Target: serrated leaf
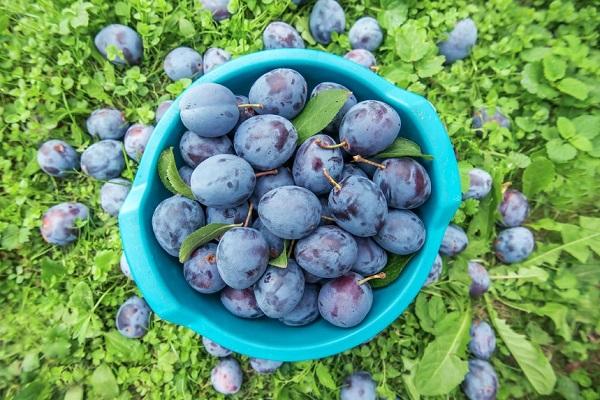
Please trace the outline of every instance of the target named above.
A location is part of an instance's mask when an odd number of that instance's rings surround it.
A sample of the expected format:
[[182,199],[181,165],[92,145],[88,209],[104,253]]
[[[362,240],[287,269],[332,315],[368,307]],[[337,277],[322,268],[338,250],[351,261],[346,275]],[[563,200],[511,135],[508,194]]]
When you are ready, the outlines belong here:
[[432,155],[427,155],[422,153],[420,146],[416,143],[408,139],[399,137],[387,148],[382,152],[374,156],[374,158],[384,159],[385,158],[408,157],[418,157],[429,160],[433,159]]
[[538,158],[533,161],[525,170],[523,174],[523,190],[526,196],[531,197],[547,188],[553,181],[555,176],[555,169],[554,165],[551,161],[544,158]]
[[284,244],[282,252],[276,257],[272,259],[269,261],[269,265],[270,265],[281,268],[287,268],[288,264],[288,258],[287,251],[289,240],[284,240]]
[[183,180],[179,174],[176,163],[172,146],[162,152],[159,158],[158,165],[158,172],[160,180],[168,190],[175,194],[179,194],[191,199],[196,200],[191,189]]
[[509,350],[527,378],[536,391],[540,394],[545,395],[551,394],[556,382],[556,376],[552,367],[539,347],[529,342],[525,336],[514,332],[510,326],[502,319],[498,318],[494,313],[492,316],[492,320],[497,332],[506,346]]
[[425,30],[417,26],[416,21],[408,20],[398,31],[395,38],[396,42],[395,50],[397,55],[404,61],[409,62],[417,61],[423,58],[428,52],[430,48]]
[[309,138],[320,132],[331,123],[352,93],[346,90],[340,89],[332,89],[319,92],[315,97],[311,97],[303,110],[292,122],[298,133],[298,143],[302,143]]
[[180,248],[179,255],[179,261],[183,263],[188,260],[192,253],[200,246],[207,243],[220,236],[232,228],[242,226],[242,224],[235,224],[213,223],[205,226],[195,231],[186,237]]
[[379,279],[374,279],[369,282],[373,288],[379,288],[387,286],[395,281],[400,275],[402,271],[411,259],[413,255],[402,255],[390,254],[387,265],[382,271],[386,274],[385,278]]
[[448,393],[458,386],[463,380],[468,371],[468,363],[459,357],[461,350],[465,348],[469,337],[469,330],[471,319],[471,313],[465,311],[461,313],[454,312],[447,315],[436,327],[437,336],[425,349],[423,356],[418,364],[414,382],[418,392],[422,395],[431,396],[442,395]]
[[320,383],[327,388],[332,389],[336,389],[336,385],[334,380],[327,366],[322,363],[318,363],[315,369],[315,372]]
[[507,280],[530,281],[538,283],[543,283],[547,281],[549,274],[542,268],[535,266],[530,266],[528,267],[520,267],[516,272],[513,267],[507,268],[497,268],[503,271],[503,274],[499,274],[495,273],[496,269],[493,270],[495,272],[489,275],[492,280]]
[[588,97],[589,91],[588,86],[583,82],[577,79],[568,77],[560,81],[556,87],[560,91],[573,97],[579,100],[584,100]]

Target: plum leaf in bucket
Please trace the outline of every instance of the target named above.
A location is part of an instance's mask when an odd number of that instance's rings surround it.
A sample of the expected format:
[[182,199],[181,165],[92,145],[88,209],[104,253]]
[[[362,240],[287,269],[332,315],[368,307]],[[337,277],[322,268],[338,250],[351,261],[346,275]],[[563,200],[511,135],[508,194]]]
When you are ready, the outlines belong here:
[[380,159],[386,158],[409,157],[419,157],[428,160],[434,159],[431,155],[423,154],[420,146],[416,143],[408,139],[399,137],[387,148],[384,151],[372,157]]
[[377,279],[370,282],[373,288],[379,288],[387,286],[394,282],[400,275],[402,271],[411,259],[413,255],[399,255],[391,254],[387,264],[383,271],[385,273],[385,277],[381,279]]
[[188,187],[179,174],[176,164],[172,146],[161,153],[158,163],[158,172],[160,180],[168,190],[175,194],[179,194],[191,199],[196,200],[189,186]]
[[271,265],[280,268],[287,268],[288,262],[288,256],[287,252],[289,240],[284,240],[283,249],[281,253],[276,257],[274,258],[269,261],[269,265]]
[[188,260],[195,249],[202,245],[207,243],[223,234],[234,227],[241,227],[242,223],[236,224],[212,223],[205,226],[195,231],[185,238],[180,248],[179,255],[179,261],[183,263]]
[[349,91],[341,89],[331,89],[320,92],[309,100],[305,108],[292,122],[298,133],[298,143],[302,143],[310,137],[320,132],[332,122],[337,114],[342,108],[352,93]]

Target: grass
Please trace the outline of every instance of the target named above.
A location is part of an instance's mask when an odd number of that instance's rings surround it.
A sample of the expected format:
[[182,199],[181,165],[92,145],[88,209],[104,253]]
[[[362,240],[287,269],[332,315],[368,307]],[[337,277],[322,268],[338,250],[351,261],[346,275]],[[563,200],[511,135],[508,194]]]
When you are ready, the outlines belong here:
[[[417,1],[369,0],[344,2],[348,25],[364,14],[376,14],[386,31],[384,44],[377,52],[381,75],[398,85],[426,96],[438,109],[457,151],[463,173],[473,166],[483,167],[494,174],[496,194],[481,202],[470,200],[464,203],[454,220],[468,231],[471,245],[458,259],[446,260],[441,281],[421,292],[415,304],[382,334],[363,346],[327,360],[287,364],[273,376],[259,376],[251,371],[244,357],[245,382],[238,398],[335,399],[345,376],[356,369],[372,372],[381,396],[418,399],[419,395],[436,393],[445,398],[462,398],[452,374],[464,368],[467,359],[464,320],[475,316],[492,320],[499,336],[498,350],[492,360],[500,381],[499,398],[534,398],[597,399],[600,382],[598,348],[600,321],[598,284],[600,163],[600,93],[599,10],[592,2],[578,1]],[[261,50],[261,32],[271,20],[283,20],[296,26],[310,47],[319,48],[308,34],[309,5],[299,9],[283,1],[232,1],[233,18],[218,24],[195,1],[133,0],[125,2],[39,1],[34,3],[1,1],[0,30],[0,287],[0,398],[47,398],[216,398],[208,379],[215,360],[205,354],[195,333],[154,318],[149,333],[140,341],[125,340],[114,330],[115,309],[137,289],[117,269],[121,249],[116,220],[101,212],[98,201],[100,183],[80,174],[59,182],[39,171],[34,155],[40,143],[50,138],[63,138],[81,151],[92,141],[84,130],[84,119],[97,107],[109,105],[125,110],[129,121],[151,123],[158,102],[178,95],[189,82],[170,83],[162,70],[162,60],[171,48],[184,44],[202,51],[212,46],[225,48],[235,55]],[[516,266],[498,265],[489,246],[496,232],[494,212],[500,186],[509,182],[529,195],[533,209],[527,225],[536,233],[537,249],[530,259]],[[49,206],[64,201],[81,201],[90,207],[93,217],[74,246],[63,249],[44,244],[39,234],[40,217]],[[145,50],[143,65],[126,69],[115,67],[101,58],[92,45],[93,35],[105,25],[116,22],[130,25],[143,35]],[[447,68],[435,46],[460,18],[474,18],[480,37],[470,57]],[[493,278],[493,287],[484,301],[470,302],[467,292],[466,261],[473,258],[482,259]],[[500,107],[513,123],[510,129],[488,124],[480,135],[469,126],[474,109]],[[349,48],[347,35],[340,35],[325,49],[343,55]],[[449,374],[428,380],[425,364]],[[135,164],[131,161],[123,176],[133,179]],[[436,349],[450,356],[424,357]],[[437,367],[453,359],[455,369]],[[549,361],[557,381],[546,372]],[[523,357],[534,354],[527,367]]]

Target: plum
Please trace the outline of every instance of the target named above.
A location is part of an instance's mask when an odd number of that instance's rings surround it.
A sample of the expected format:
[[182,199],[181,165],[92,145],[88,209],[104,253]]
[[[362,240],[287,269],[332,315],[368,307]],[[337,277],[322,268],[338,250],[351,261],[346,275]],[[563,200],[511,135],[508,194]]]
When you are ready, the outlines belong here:
[[487,322],[480,320],[476,320],[471,323],[470,334],[469,351],[477,358],[483,360],[489,360],[494,352],[496,345],[496,338],[493,330]]
[[446,230],[439,250],[441,254],[452,257],[457,255],[464,251],[468,245],[469,242],[466,234],[462,228],[454,224],[450,224]]
[[463,199],[467,199],[471,198],[476,199],[481,199],[488,195],[491,190],[492,186],[492,178],[490,174],[486,171],[482,169],[478,168],[474,168],[469,171],[469,187],[467,192],[463,193]]
[[113,108],[102,108],[93,111],[86,121],[86,129],[91,136],[102,140],[107,139],[121,139],[124,135],[129,125],[123,112]]
[[203,161],[215,155],[222,154],[234,154],[233,145],[230,139],[226,136],[222,136],[213,138],[203,137],[191,131],[187,131],[182,135],[179,146],[182,158],[186,164],[193,168],[195,168]]
[[375,69],[377,63],[374,55],[369,51],[365,49],[359,49],[355,49],[348,52],[344,55],[344,58],[367,68],[371,69]]
[[105,27],[95,36],[94,43],[99,52],[108,60],[108,47],[112,46],[121,52],[123,57],[119,55],[114,58],[109,60],[113,63],[123,65],[128,64],[133,65],[141,63],[143,54],[143,46],[141,37],[136,31],[126,26],[118,24],[112,24]]
[[364,276],[372,275],[381,271],[387,264],[388,257],[386,252],[370,238],[358,237],[354,237],[357,244],[357,258],[352,267],[352,271],[356,272]]
[[103,140],[89,146],[83,153],[81,157],[81,168],[84,173],[99,180],[106,180],[118,177],[124,168],[125,164],[125,159],[123,155],[123,151],[121,142],[114,140]]
[[424,167],[416,161],[407,157],[386,159],[382,163],[385,169],[377,169],[373,177],[373,182],[379,186],[385,197],[389,206],[401,209],[413,209],[419,207],[427,201],[431,193],[431,182],[428,174]]
[[322,134],[317,134],[306,140],[298,149],[293,163],[292,172],[296,185],[304,187],[309,190],[318,195],[329,193],[332,187],[328,178],[324,173],[325,169],[334,181],[340,180],[342,173],[344,164],[342,152],[340,148],[325,148],[322,146],[332,146],[336,145],[335,141],[329,136]]
[[446,58],[446,64],[450,64],[458,60],[462,60],[468,56],[477,39],[477,29],[473,20],[467,17],[466,19],[460,20],[449,34],[447,39],[438,45],[440,53]]
[[413,253],[417,251],[423,246],[426,236],[425,228],[420,218],[415,214],[408,210],[400,210],[390,209],[384,221],[384,225],[374,238],[377,243],[386,250],[395,254],[405,255]]
[[269,266],[263,275],[254,286],[254,293],[258,305],[265,315],[271,318],[281,318],[295,308],[302,298],[305,284],[303,273],[297,263],[292,260],[288,260],[288,264],[286,268],[282,268]]
[[249,209],[249,204],[245,202],[237,206],[229,207],[206,207],[207,221],[208,224],[215,223],[219,223],[234,224],[243,223],[248,215]]
[[355,372],[345,378],[344,383],[340,392],[340,400],[377,400],[376,387],[376,383],[368,372],[362,371]]
[[488,291],[490,284],[490,279],[489,275],[487,271],[483,265],[475,261],[468,261],[468,273],[472,281],[469,289],[470,297],[475,298],[481,297],[484,293]]
[[228,356],[232,354],[232,351],[226,348],[206,337],[202,337],[202,342],[203,346],[207,353],[215,357],[223,358]]
[[231,60],[232,55],[227,51],[223,49],[219,48],[211,47],[204,52],[204,58],[203,62],[204,66],[204,74],[209,72],[223,64]]
[[333,0],[318,0],[315,4],[311,12],[309,19],[309,25],[312,36],[318,42],[325,45],[329,44],[332,41],[332,32],[342,33],[345,29],[345,15],[344,11],[338,2]]
[[376,50],[380,45],[383,39],[383,34],[381,29],[377,20],[371,17],[362,17],[354,23],[349,32],[349,37],[350,43],[353,49],[364,49],[372,52]]
[[535,244],[535,240],[531,231],[524,227],[515,227],[503,230],[498,235],[494,243],[496,257],[502,262],[508,264],[517,263],[526,259],[533,251]]
[[154,125],[134,124],[130,126],[125,135],[124,142],[124,148],[129,157],[134,160],[139,162],[154,130]]
[[89,211],[87,207],[81,203],[71,202],[65,202],[51,207],[44,213],[40,230],[43,238],[47,243],[64,246],[73,242],[77,239],[78,233],[77,225],[79,221],[87,220],[89,216]]
[[[307,283],[304,288],[301,300],[299,302],[292,310],[288,312],[279,319],[280,321],[289,326],[304,326],[314,321],[319,317],[318,304],[318,294],[319,290],[318,285]],[[306,270],[304,274],[306,278]]]
[[251,87],[248,95],[250,103],[255,104],[261,104],[262,106],[255,109],[258,114],[273,114],[278,115],[287,119],[291,119],[300,113],[305,104],[307,96],[307,84],[303,76],[298,72],[294,70],[286,68],[279,68],[268,72],[258,78]]
[[119,332],[124,336],[128,338],[140,338],[146,334],[149,326],[151,311],[146,302],[137,296],[132,296],[123,303],[118,310],[116,317],[116,326]]
[[230,0],[199,0],[203,7],[209,10],[212,14],[214,21],[220,21],[226,19],[230,17],[230,12],[229,14],[228,8]]
[[191,178],[193,171],[193,169],[188,166],[183,165],[185,166],[180,167],[178,171],[182,179],[187,186],[191,186]]
[[114,178],[103,184],[100,193],[100,203],[103,210],[111,216],[117,216],[121,207],[123,204],[131,188],[131,182],[125,179],[119,178]]
[[216,257],[217,245],[213,243],[208,243],[201,246],[194,251],[189,259],[183,264],[183,271],[184,277],[188,284],[195,290],[204,294],[217,292],[224,288],[225,284],[218,271]]
[[79,156],[75,149],[65,142],[60,140],[50,140],[43,143],[38,150],[37,155],[37,162],[42,170],[49,175],[59,178],[63,178],[79,169]]
[[281,254],[283,250],[284,246],[284,240],[279,237],[275,235],[266,228],[262,222],[260,218],[257,218],[253,224],[252,228],[256,229],[262,233],[269,247],[269,254],[270,258],[274,258]]
[[173,103],[173,101],[171,100],[167,100],[162,102],[158,105],[158,106],[155,112],[155,122],[158,123]]
[[250,358],[250,364],[253,370],[254,370],[260,374],[271,374],[275,372],[284,362],[265,359],[255,358]]
[[242,318],[258,318],[264,315],[262,311],[258,306],[252,287],[244,289],[236,289],[229,287],[225,287],[220,294],[220,299],[224,307],[232,314]]
[[504,128],[510,128],[511,124],[510,120],[503,114],[500,108],[496,107],[495,113],[492,115],[489,114],[487,109],[488,108],[484,107],[475,111],[473,114],[472,127],[476,129],[476,131],[480,132],[484,125],[489,122],[493,122]]
[[505,227],[516,227],[522,225],[529,213],[529,206],[527,198],[519,191],[514,189],[508,189],[503,193],[503,198],[498,208],[501,218],[501,225]]
[[349,272],[335,279],[333,279],[322,286],[318,298],[318,305],[319,311],[322,317],[333,325],[340,327],[349,328],[358,325],[366,316],[371,309],[373,298],[372,290],[369,284],[360,282],[364,277],[354,272]]
[[363,170],[356,166],[351,164],[345,164],[343,169],[342,172],[341,178],[342,180],[347,177],[351,175],[362,176],[360,177],[368,178],[368,176]]
[[226,357],[221,359],[211,372],[211,384],[216,391],[225,395],[234,394],[240,390],[243,379],[243,374],[238,362],[234,359],[230,357]]
[[498,388],[498,380],[494,369],[490,363],[483,360],[473,359],[468,361],[469,370],[462,384],[462,389],[468,399],[473,400],[492,400],[496,399],[496,395]]
[[433,284],[437,282],[439,279],[441,275],[443,267],[443,263],[442,259],[438,253],[436,257],[429,273],[427,279],[424,284],[424,286],[428,286]]
[[279,21],[275,21],[270,23],[265,29],[263,33],[263,43],[265,49],[294,48],[305,48],[304,42],[297,30],[287,23]]
[[236,289],[244,289],[249,287],[259,280],[267,268],[267,264],[269,259],[269,247],[263,235],[256,229],[245,227],[237,227],[226,232],[222,237],[217,248],[217,267],[220,275],[227,285]]
[[239,111],[235,95],[229,89],[222,85],[208,82],[204,82],[188,89],[181,96],[179,104],[181,121],[187,129],[203,137],[217,137],[225,135],[229,132],[237,125],[239,117]]
[[269,174],[261,176],[257,178],[255,188],[253,193],[252,198],[255,204],[258,205],[262,196],[271,190],[278,187],[285,186],[294,185],[294,181],[290,172],[289,168],[285,167],[281,167],[277,169],[277,174]]
[[166,74],[171,80],[175,81],[186,78],[190,80],[202,75],[203,71],[203,66],[202,55],[195,50],[191,48],[183,46],[174,49],[168,53],[163,63],[163,67]]

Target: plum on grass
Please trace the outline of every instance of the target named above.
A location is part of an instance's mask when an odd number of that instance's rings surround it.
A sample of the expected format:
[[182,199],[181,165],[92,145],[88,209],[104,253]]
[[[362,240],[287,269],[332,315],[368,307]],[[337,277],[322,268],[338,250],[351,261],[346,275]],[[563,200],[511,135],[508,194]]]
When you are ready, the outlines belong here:
[[143,54],[143,44],[140,35],[134,30],[126,26],[118,24],[112,24],[103,28],[95,37],[94,42],[97,49],[104,57],[108,59],[108,47],[113,46],[122,53],[123,58],[119,54],[113,59],[109,59],[112,63],[121,65],[128,64],[133,65],[141,63]]
[[253,193],[252,198],[255,204],[259,204],[260,200],[264,194],[273,189],[278,187],[285,186],[294,185],[294,181],[290,172],[289,168],[285,167],[281,167],[277,169],[277,174],[270,174],[261,176],[257,178],[255,188]]
[[362,17],[355,22],[349,31],[349,37],[350,43],[353,49],[365,49],[372,52],[376,50],[380,45],[383,39],[383,34],[381,29],[377,20],[371,17]]
[[381,189],[390,207],[402,209],[413,209],[419,207],[427,201],[431,193],[431,182],[428,174],[424,167],[413,159],[405,157],[387,159],[382,162],[384,168],[376,170],[372,181]]
[[196,202],[180,195],[175,195],[164,200],[157,206],[153,214],[152,221],[152,227],[156,238],[160,246],[169,254],[173,256],[178,256],[181,245],[185,238],[190,234],[205,224],[205,216],[202,207]]
[[477,29],[473,20],[469,18],[459,21],[448,35],[447,39],[438,45],[440,52],[446,59],[446,64],[450,64],[458,60],[462,60],[468,56],[477,39]]
[[423,245],[425,241],[426,233],[423,223],[419,217],[411,211],[390,209],[388,213],[383,226],[374,238],[377,243],[386,250],[396,254],[405,255],[413,253],[419,250]]
[[103,108],[93,111],[86,121],[86,128],[89,134],[93,137],[101,139],[121,139],[125,133],[128,127],[128,123],[123,112],[113,108]]
[[469,290],[470,296],[473,298],[477,298],[481,297],[484,293],[488,291],[490,284],[490,279],[489,275],[487,271],[483,265],[475,261],[468,261],[468,273],[472,281]]
[[84,173],[94,178],[101,180],[106,180],[118,177],[121,173],[125,165],[125,160],[123,154],[121,142],[114,140],[103,140],[89,146],[83,153],[81,157],[81,168]]
[[157,124],[164,115],[168,109],[169,109],[173,102],[172,100],[168,100],[161,102],[158,106],[155,112],[155,121]]
[[319,289],[318,285],[307,283],[304,288],[304,291],[301,299],[297,305],[292,310],[288,312],[279,319],[280,321],[289,326],[304,326],[316,320],[319,316],[318,305],[318,295]]
[[396,111],[388,105],[382,102],[374,100],[368,100],[359,103],[352,107],[346,114],[342,120],[340,127],[340,137],[341,143],[345,143],[345,147],[348,152],[354,155],[360,155],[365,156],[374,155],[382,151],[391,145],[397,137],[400,131],[401,123],[400,117]]
[[212,14],[214,20],[219,21],[229,18],[230,14],[228,10],[228,7],[230,0],[199,0],[203,7],[209,10]]
[[251,287],[244,289],[236,289],[229,287],[225,287],[220,294],[220,299],[224,307],[232,314],[242,318],[258,318],[264,315],[262,311],[258,306],[253,290]]
[[351,234],[336,226],[330,225],[320,226],[315,232],[297,242],[294,251],[296,262],[305,270],[317,276],[324,278],[334,278],[343,275],[351,269],[356,261],[358,249],[356,242]]
[[441,275],[443,266],[443,262],[442,259],[438,253],[431,268],[427,278],[424,284],[424,286],[428,286],[437,282],[439,279]]
[[[332,121],[323,131],[330,134],[337,134],[339,127],[344,116],[348,111],[351,108],[358,102],[354,94],[350,94],[350,95],[340,110],[336,115]],[[349,89],[342,85],[337,83],[331,82],[321,82],[313,88],[311,94],[311,98],[322,92],[326,90],[337,89],[349,91]]]
[[529,213],[529,206],[527,198],[519,191],[514,189],[508,189],[503,193],[503,198],[498,208],[501,218],[501,225],[505,227],[514,227],[522,225]]
[[257,218],[253,225],[253,228],[256,229],[262,233],[269,247],[269,254],[270,258],[274,258],[278,256],[283,251],[284,245],[284,240],[279,237],[275,235],[266,228],[262,222],[260,218]]
[[202,55],[192,48],[183,46],[174,49],[168,53],[163,62],[163,67],[166,74],[171,80],[175,81],[186,78],[193,79],[203,74],[203,66]]
[[47,174],[55,177],[62,178],[73,172],[79,168],[79,156],[73,147],[61,140],[50,140],[43,143],[38,150],[37,155],[37,161],[41,169]]
[[260,114],[273,114],[278,115],[287,119],[291,119],[300,113],[305,104],[307,95],[307,84],[303,76],[295,70],[284,68],[279,68],[268,72],[258,78],[251,87],[248,95],[250,103],[263,105],[259,108],[255,108],[256,112]]
[[347,177],[351,175],[362,176],[360,177],[368,178],[368,176],[363,170],[356,166],[351,164],[345,164],[343,168],[342,174],[341,177],[342,180]]
[[226,357],[232,354],[232,351],[228,349],[213,341],[206,337],[202,337],[202,343],[205,350],[212,356],[221,358]]
[[207,206],[218,207],[225,207],[239,204],[249,199],[255,187],[256,179],[254,171],[249,163],[240,157],[228,154],[221,154],[210,157],[199,164],[195,169],[191,178],[191,187],[192,191],[199,202]]
[[245,202],[237,206],[229,207],[206,207],[207,221],[208,224],[213,223],[221,223],[232,224],[243,223],[248,215],[249,209],[249,204]]
[[189,259],[184,263],[183,268],[184,278],[193,289],[201,293],[213,293],[217,292],[225,287],[225,283],[222,279],[218,271],[216,257],[217,245],[213,243],[209,243],[200,247],[194,251]]
[[376,59],[374,55],[369,51],[365,49],[355,49],[346,53],[344,56],[345,59],[352,61],[369,69],[376,70]]
[[304,188],[296,186],[284,186],[273,189],[262,196],[258,207],[258,211],[261,221],[269,231],[278,236],[285,239],[299,239],[308,235],[318,227],[321,217],[321,205],[315,194]]
[[454,224],[450,224],[447,228],[444,235],[439,252],[444,255],[452,257],[457,255],[465,250],[468,245],[468,238],[466,234],[462,228]]
[[[335,141],[329,136],[322,134],[312,136],[308,139],[299,147],[294,160],[292,170],[293,177],[296,185],[304,187],[318,195],[328,193],[331,189],[331,184],[326,175],[322,172],[325,168],[333,180],[340,180],[344,165],[342,150],[336,147]],[[326,148],[332,146],[334,148]]]
[[243,374],[238,362],[234,359],[230,357],[226,357],[221,359],[211,372],[211,383],[214,389],[218,392],[227,395],[236,393],[239,391],[243,381]]
[[297,132],[291,122],[284,118],[277,115],[268,114],[253,116],[240,124],[237,129],[234,138],[234,146],[236,154],[247,161],[256,169],[263,171],[277,168],[284,164],[292,155],[296,149],[296,142],[298,138]]
[[347,273],[330,281],[323,285],[319,293],[318,300],[318,306],[320,314],[326,320],[335,326],[348,328],[358,325],[366,316],[371,308],[373,299],[372,290],[369,284],[361,282],[362,276],[354,272],[347,272]]
[[148,329],[151,313],[150,309],[145,301],[137,296],[132,296],[123,303],[117,311],[116,320],[116,326],[119,332],[124,336],[128,338],[139,338],[145,335]]
[[190,167],[195,168],[203,161],[215,155],[222,154],[233,154],[233,146],[231,140],[226,136],[222,136],[213,138],[203,137],[191,131],[186,131],[181,138],[179,146],[182,158]]
[[351,270],[360,274],[366,276],[378,273],[386,266],[388,257],[386,252],[370,238],[358,237],[354,237],[356,242],[358,251],[357,254],[357,258]]
[[120,269],[123,274],[124,275],[128,278],[132,280],[133,279],[131,271],[125,255],[123,252],[120,258]]
[[266,269],[269,258],[269,247],[263,235],[256,229],[245,227],[239,227],[229,230],[224,234],[219,242],[217,249],[217,268],[223,280],[229,286],[236,289],[244,289],[249,287],[255,283],[262,276]]
[[492,115],[489,114],[486,107],[476,110],[473,114],[472,127],[479,131],[486,123],[491,122],[495,122],[500,126],[506,128],[510,128],[511,124],[510,120],[503,114],[501,110],[497,107],[494,114]]
[[345,29],[345,15],[344,11],[338,2],[333,0],[318,0],[312,10],[309,19],[309,25],[312,36],[318,42],[325,45],[331,42],[333,32],[342,33]]
[[467,192],[463,194],[463,199],[467,199],[472,198],[477,199],[481,199],[488,195],[491,190],[492,184],[492,178],[490,174],[486,171],[482,169],[478,168],[474,168],[469,171],[469,187]]
[[204,52],[204,58],[203,62],[204,66],[204,74],[209,72],[221,65],[227,62],[231,59],[231,54],[227,51],[223,49],[219,48],[211,47]]
[[352,175],[344,179],[331,190],[328,203],[331,214],[339,226],[349,232],[356,236],[363,237],[374,236],[382,227],[388,212],[387,202],[383,192],[379,188],[376,184],[367,178],[354,175]]
[[186,165],[185,165],[181,167],[180,167],[178,171],[182,179],[186,185],[190,186],[191,184],[191,176],[193,172],[193,169]]
[[297,30],[287,23],[279,21],[275,21],[270,23],[265,29],[263,33],[263,43],[265,49],[294,48],[305,48],[304,42]]
[[265,359],[257,358],[249,358],[251,368],[260,374],[271,374],[275,372],[284,362]]
[[487,322],[480,320],[476,320],[471,323],[470,334],[469,351],[477,358],[483,360],[489,360],[494,352],[496,345],[496,338],[493,330]]
[[199,135],[205,137],[217,137],[225,135],[235,127],[239,118],[239,111],[235,95],[229,89],[222,85],[214,83],[202,83],[186,90],[181,97],[179,105],[180,111],[180,115],[182,122],[186,128]]
[[496,256],[502,263],[510,264],[520,262],[526,259],[532,252],[535,245],[535,241],[532,232],[528,229],[524,227],[516,227],[503,230],[498,235],[494,243]]
[[462,384],[462,389],[468,399],[473,400],[492,400],[496,399],[496,395],[498,388],[498,381],[497,376],[493,367],[489,362],[483,360],[473,359],[468,362],[469,370]]
[[77,225],[78,221],[87,220],[89,216],[89,211],[87,207],[81,203],[71,202],[64,202],[51,207],[44,213],[40,230],[43,238],[47,243],[64,246],[75,241],[78,235]]
[[136,161],[140,160],[148,142],[154,130],[154,126],[141,124],[132,124],[127,131],[124,138],[124,148],[129,157]]
[[131,188],[131,182],[125,179],[119,178],[114,178],[103,184],[100,193],[100,203],[103,210],[111,216],[117,216],[121,207],[123,204]]
[[254,293],[258,305],[265,315],[271,318],[280,318],[293,310],[302,298],[305,284],[303,272],[295,261],[289,260],[286,268],[282,268],[269,266],[261,277],[254,286]]
[[362,371],[355,372],[345,378],[343,385],[340,392],[340,400],[377,400],[376,389],[376,383],[368,372]]

